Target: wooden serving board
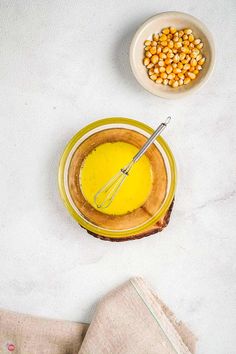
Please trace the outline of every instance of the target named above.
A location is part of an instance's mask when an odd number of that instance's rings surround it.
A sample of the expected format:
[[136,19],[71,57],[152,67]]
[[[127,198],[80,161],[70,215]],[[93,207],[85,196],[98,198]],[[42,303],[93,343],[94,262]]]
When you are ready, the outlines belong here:
[[169,224],[170,218],[174,203],[174,200],[173,200],[167,212],[157,223],[153,225],[149,228],[141,233],[133,235],[128,237],[118,238],[103,236],[90,232],[92,231],[86,230],[90,235],[91,235],[102,240],[116,242],[128,241],[138,239],[152,235],[162,231]]

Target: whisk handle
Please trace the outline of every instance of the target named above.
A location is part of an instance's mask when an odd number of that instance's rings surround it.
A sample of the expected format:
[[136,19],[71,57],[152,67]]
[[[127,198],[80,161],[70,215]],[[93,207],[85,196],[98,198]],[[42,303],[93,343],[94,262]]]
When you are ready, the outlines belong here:
[[168,117],[167,117],[166,121],[160,124],[156,130],[154,132],[149,138],[144,145],[136,155],[134,156],[133,161],[134,163],[137,162],[146,151],[149,147],[154,141],[158,135],[160,135],[162,131],[166,128],[167,124],[170,122],[171,118],[170,116]]

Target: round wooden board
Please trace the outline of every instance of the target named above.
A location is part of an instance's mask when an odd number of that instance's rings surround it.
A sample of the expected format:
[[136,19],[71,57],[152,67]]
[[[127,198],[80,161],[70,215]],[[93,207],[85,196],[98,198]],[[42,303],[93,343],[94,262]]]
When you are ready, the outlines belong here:
[[114,242],[120,242],[134,240],[149,236],[157,233],[162,231],[169,223],[174,203],[174,200],[173,200],[166,214],[155,224],[143,232],[142,233],[127,237],[119,238],[115,238],[113,237],[111,238],[99,235],[91,232],[87,230],[86,231],[91,235],[102,240]]

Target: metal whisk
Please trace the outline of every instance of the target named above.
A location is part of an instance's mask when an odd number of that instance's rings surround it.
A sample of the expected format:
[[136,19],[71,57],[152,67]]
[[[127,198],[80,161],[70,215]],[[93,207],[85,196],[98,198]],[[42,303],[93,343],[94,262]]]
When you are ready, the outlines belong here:
[[141,157],[146,151],[156,138],[165,128],[170,121],[172,117],[168,116],[165,122],[160,124],[158,127],[150,137],[139,151],[127,165],[125,166],[115,175],[95,194],[94,199],[95,204],[99,208],[107,208],[112,202],[119,191],[121,187],[128,175],[133,166]]

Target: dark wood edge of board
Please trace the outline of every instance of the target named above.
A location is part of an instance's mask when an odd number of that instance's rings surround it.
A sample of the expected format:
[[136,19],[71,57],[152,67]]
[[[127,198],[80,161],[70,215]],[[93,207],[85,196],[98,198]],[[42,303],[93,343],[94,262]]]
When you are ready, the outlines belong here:
[[166,228],[169,223],[174,203],[174,198],[169,208],[164,217],[161,218],[158,222],[142,233],[127,237],[119,238],[111,238],[106,236],[102,236],[94,233],[86,229],[87,232],[94,237],[98,238],[105,241],[117,242],[121,242],[135,240],[150,236],[157,233],[161,232],[164,228]]

